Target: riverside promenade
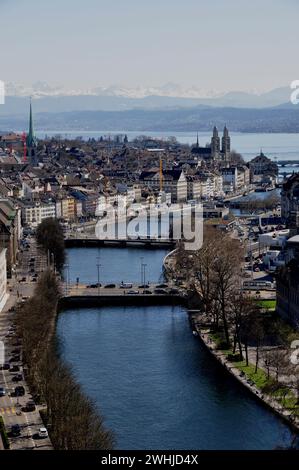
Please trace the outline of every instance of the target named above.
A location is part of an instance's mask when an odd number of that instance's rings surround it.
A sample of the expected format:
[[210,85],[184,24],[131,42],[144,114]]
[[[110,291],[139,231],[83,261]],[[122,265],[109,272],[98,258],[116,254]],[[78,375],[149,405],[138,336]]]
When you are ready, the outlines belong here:
[[227,353],[217,349],[216,343],[212,340],[210,329],[207,327],[203,327],[200,322],[195,320],[196,316],[191,320],[193,329],[206,347],[219,363],[243,385],[259,400],[263,402],[263,404],[272,410],[291,426],[296,432],[299,432],[299,417],[295,417],[290,410],[283,407],[280,402],[269,395],[264,393],[248,380],[245,374],[231,362],[227,358]]

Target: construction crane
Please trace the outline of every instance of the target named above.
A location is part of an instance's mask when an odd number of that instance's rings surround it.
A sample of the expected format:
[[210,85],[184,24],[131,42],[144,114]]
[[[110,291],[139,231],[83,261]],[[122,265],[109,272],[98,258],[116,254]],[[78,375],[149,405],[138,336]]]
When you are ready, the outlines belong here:
[[23,163],[25,163],[27,158],[25,157],[27,157],[27,153],[26,138],[26,134],[24,131],[22,134],[23,150]]

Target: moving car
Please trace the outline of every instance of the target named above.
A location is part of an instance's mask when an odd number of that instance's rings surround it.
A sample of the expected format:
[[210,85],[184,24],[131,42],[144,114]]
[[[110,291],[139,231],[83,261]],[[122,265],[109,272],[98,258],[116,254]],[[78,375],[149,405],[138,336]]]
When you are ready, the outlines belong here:
[[158,295],[163,294],[168,294],[168,293],[165,289],[159,288],[157,289],[155,289],[154,292],[156,294],[160,294]]

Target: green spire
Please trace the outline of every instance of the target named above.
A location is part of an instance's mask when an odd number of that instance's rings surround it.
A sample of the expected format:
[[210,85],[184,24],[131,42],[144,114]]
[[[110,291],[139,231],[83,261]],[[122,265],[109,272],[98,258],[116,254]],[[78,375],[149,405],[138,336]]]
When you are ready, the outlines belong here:
[[30,101],[30,107],[29,126],[29,131],[26,141],[27,139],[27,147],[34,147],[36,144],[36,139],[34,133],[33,125],[32,106],[31,99]]

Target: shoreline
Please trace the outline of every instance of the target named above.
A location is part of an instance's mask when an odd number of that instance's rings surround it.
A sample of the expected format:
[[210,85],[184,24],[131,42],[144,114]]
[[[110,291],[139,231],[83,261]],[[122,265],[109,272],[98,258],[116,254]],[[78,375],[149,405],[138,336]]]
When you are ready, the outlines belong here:
[[256,399],[273,412],[280,417],[283,421],[289,425],[291,429],[297,433],[299,433],[299,418],[292,418],[288,412],[275,400],[268,395],[264,394],[256,387],[248,383],[246,376],[242,376],[240,371],[233,363],[226,359],[225,353],[220,350],[217,350],[214,341],[210,338],[209,333],[203,330],[194,320],[190,315],[190,320],[193,331],[196,331],[198,337],[202,342],[202,343],[215,359],[240,383],[247,388]]

